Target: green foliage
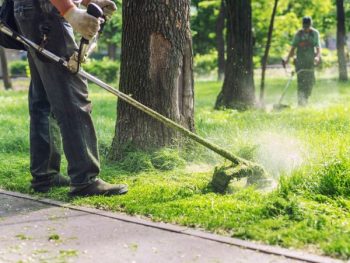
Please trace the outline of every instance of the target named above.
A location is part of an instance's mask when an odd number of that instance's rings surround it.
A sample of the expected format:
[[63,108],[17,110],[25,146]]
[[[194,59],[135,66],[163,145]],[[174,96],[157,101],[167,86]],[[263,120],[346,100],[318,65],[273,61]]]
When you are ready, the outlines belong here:
[[142,172],[151,171],[156,169],[162,171],[170,171],[176,168],[180,168],[185,165],[185,161],[179,156],[179,152],[174,149],[169,149],[165,148],[154,152],[143,152],[136,150],[127,151],[118,164],[119,167],[126,171],[133,173],[137,173]]
[[120,67],[120,63],[116,61],[112,61],[106,58],[102,59],[104,60],[91,60],[89,61],[83,66],[86,71],[91,74],[99,78],[104,81],[109,83],[116,82],[118,77]]
[[217,53],[215,50],[211,50],[210,53],[202,55],[200,54],[195,55],[194,60],[194,72],[199,75],[204,75],[212,72],[217,69]]
[[272,218],[282,216],[288,216],[289,219],[292,220],[300,221],[304,219],[303,211],[297,199],[289,200],[282,197],[277,196],[268,200],[263,209],[263,214],[268,218]]
[[29,68],[28,61],[24,60],[21,60],[17,61],[12,61],[9,66],[10,68],[11,77],[12,76],[29,76],[28,72],[29,70]]
[[[350,172],[349,174],[350,164],[348,160],[349,157],[340,156],[335,159],[328,160],[309,176],[307,176],[301,170],[297,170],[289,177],[283,177],[280,182],[280,186],[279,191],[285,196],[291,193],[299,194],[302,193],[308,196],[312,196],[313,200],[322,203],[328,202],[335,198],[350,196]],[[344,206],[347,207],[347,203],[345,202]]]
[[[333,32],[336,24],[335,17],[335,6],[334,1],[330,0],[320,1],[316,0],[306,1],[280,0],[277,12],[273,34],[269,59],[269,64],[280,63],[281,57],[285,57],[289,51],[290,45],[295,34],[301,27],[301,21],[302,17],[307,15],[313,17],[314,25],[320,32],[322,37],[329,32]],[[195,54],[206,54],[210,53],[212,49],[216,47],[215,36],[216,38],[216,22],[219,12],[221,0],[198,0],[192,1],[193,9],[191,23],[193,33],[194,51]],[[255,58],[255,66],[260,66],[267,40],[267,35],[274,3],[274,1],[268,0],[256,0],[252,1],[253,21],[253,30],[255,42],[254,50]]]
[[176,168],[180,168],[185,166],[185,161],[179,156],[179,152],[174,150],[165,148],[152,154],[151,161],[154,167],[159,170],[163,171],[167,171],[172,170]]
[[325,164],[317,175],[319,178],[319,185],[317,189],[319,193],[324,195],[333,197],[338,196],[350,196],[350,163],[347,158],[342,160],[335,160]]
[[322,247],[326,254],[329,255],[343,259],[347,259],[349,258],[350,250],[350,245],[349,247],[350,242],[350,238],[347,232],[346,235],[343,237],[341,237],[337,238],[328,244],[323,245]]
[[118,8],[117,10],[109,20],[107,20],[104,26],[103,31],[99,38],[99,45],[103,51],[107,49],[109,44],[115,44],[117,48],[120,48],[121,44],[122,24],[122,10],[121,6],[122,4],[121,0],[117,0],[113,1],[115,2]]
[[257,146],[255,145],[243,145],[238,151],[238,156],[239,156],[248,160],[252,160],[252,161],[256,159],[257,150]]
[[57,234],[51,234],[48,238],[49,241],[56,241],[60,240],[60,236]]
[[23,234],[18,234],[14,237],[18,238],[18,239],[23,241],[24,240],[31,240],[32,238],[27,236]]
[[326,68],[330,68],[330,67],[338,65],[337,51],[333,51],[326,49],[322,49],[322,67]]
[[60,260],[57,261],[61,261],[65,262],[69,260],[66,260],[73,257],[77,257],[79,254],[77,250],[60,250],[59,253],[60,256],[59,257]]
[[132,147],[128,146],[124,152],[124,154],[119,161],[118,166],[124,170],[129,172],[136,173],[155,170],[156,169],[162,171],[170,171],[179,168],[184,167],[185,163],[184,159],[181,158],[178,151],[176,149],[172,149],[166,148],[151,152],[145,152],[137,150]]
[[154,169],[148,153],[139,151],[130,151],[121,159],[120,163],[120,167],[125,170],[132,173],[137,173],[143,171],[149,171]]
[[219,12],[221,0],[196,0],[191,2],[192,6],[191,29],[192,29],[194,54],[206,54],[210,52],[215,46],[215,32],[216,18]]
[[121,17],[121,8],[110,18],[112,19],[108,20],[104,27],[103,32],[100,39],[99,39],[102,43],[104,42],[110,44],[108,43],[113,43],[119,46],[121,41],[121,31],[122,27],[121,22],[122,24]]

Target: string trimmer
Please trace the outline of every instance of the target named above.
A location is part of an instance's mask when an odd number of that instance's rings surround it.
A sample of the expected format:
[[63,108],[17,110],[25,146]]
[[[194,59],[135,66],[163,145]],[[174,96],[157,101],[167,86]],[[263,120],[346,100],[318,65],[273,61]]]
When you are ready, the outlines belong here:
[[[243,159],[208,141],[171,120],[142,104],[131,97],[123,93],[83,70],[80,66],[81,60],[84,56],[81,51],[74,54],[68,59],[62,58],[41,47],[37,44],[15,32],[4,23],[0,21],[0,31],[22,43],[27,47],[35,50],[55,62],[60,64],[68,70],[83,77],[109,92],[115,95],[120,99],[126,102],[145,113],[169,127],[178,131],[207,148],[211,150],[233,163],[216,168],[213,177],[211,184],[215,192],[225,192],[229,184],[232,179],[239,179],[247,177],[247,184],[262,187],[268,186],[271,184],[272,180],[268,178],[267,173],[263,167],[256,163]],[[96,4],[90,4],[87,12],[97,17],[101,17],[103,14],[102,10]],[[85,44],[88,45],[90,44],[84,39]],[[86,50],[90,49],[85,47]]]
[[281,110],[290,108],[290,105],[283,104],[282,102],[291,84],[294,79],[294,77],[303,72],[312,72],[315,70],[311,69],[301,69],[296,72],[294,71],[289,72],[287,69],[287,67],[286,63],[282,58],[282,65],[287,75],[290,75],[290,77],[284,89],[283,90],[279,100],[278,103],[273,105],[273,109],[276,111],[281,111]]

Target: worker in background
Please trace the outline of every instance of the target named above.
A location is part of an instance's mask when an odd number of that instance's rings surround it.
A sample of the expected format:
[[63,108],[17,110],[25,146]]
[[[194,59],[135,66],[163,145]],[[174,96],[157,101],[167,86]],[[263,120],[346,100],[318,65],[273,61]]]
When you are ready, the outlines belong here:
[[290,59],[294,57],[295,51],[296,49],[296,55],[295,64],[297,76],[298,84],[298,106],[305,106],[308,102],[308,100],[312,92],[313,87],[315,83],[315,65],[318,65],[321,61],[321,53],[320,38],[319,33],[316,29],[312,27],[312,18],[307,16],[302,19],[302,28],[296,34],[294,38],[292,43],[292,47],[285,61],[286,64],[288,64]]

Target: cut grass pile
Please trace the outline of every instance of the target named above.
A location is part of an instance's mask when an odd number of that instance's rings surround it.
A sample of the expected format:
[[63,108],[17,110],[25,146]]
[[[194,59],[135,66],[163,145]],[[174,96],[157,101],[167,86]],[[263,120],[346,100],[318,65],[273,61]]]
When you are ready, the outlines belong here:
[[[310,106],[300,109],[293,109],[280,112],[265,112],[256,110],[240,113],[231,110],[221,111],[213,111],[213,105],[221,84],[216,82],[199,82],[196,86],[196,129],[200,135],[243,157],[256,161],[264,165],[277,182],[277,188],[270,192],[260,192],[250,188],[243,188],[236,184],[231,184],[230,193],[225,195],[214,194],[208,186],[216,164],[223,161],[220,157],[200,146],[186,149],[164,149],[154,153],[131,151],[118,163],[111,163],[105,159],[113,136],[115,121],[115,98],[107,93],[94,87],[91,91],[91,98],[94,104],[93,116],[99,140],[102,162],[102,170],[101,177],[110,182],[129,184],[130,191],[127,195],[119,197],[97,197],[74,199],[67,198],[68,189],[56,189],[46,195],[51,198],[68,201],[78,205],[87,205],[99,208],[146,216],[157,221],[163,221],[201,228],[222,234],[287,247],[301,248],[344,259],[350,259],[350,150],[350,113],[348,103],[350,96],[350,90],[347,84],[339,84],[335,79],[319,77]],[[0,188],[33,194],[29,189],[29,159],[27,97],[26,91],[0,91]],[[285,83],[286,79],[268,79],[267,103],[271,104],[277,102],[279,94]],[[286,103],[295,102],[294,84],[286,96]],[[67,165],[63,162],[63,171]]]

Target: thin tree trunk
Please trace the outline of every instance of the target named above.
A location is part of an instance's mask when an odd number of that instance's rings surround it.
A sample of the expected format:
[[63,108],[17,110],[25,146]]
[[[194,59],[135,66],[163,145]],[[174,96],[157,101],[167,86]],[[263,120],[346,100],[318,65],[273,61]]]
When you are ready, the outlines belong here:
[[108,46],[108,55],[109,59],[114,60],[116,60],[116,49],[117,47],[115,43],[109,43]]
[[225,70],[225,41],[224,36],[225,20],[226,16],[225,5],[225,0],[222,0],[219,15],[217,19],[216,26],[216,40],[217,44],[218,60],[218,80],[220,81],[224,80]]
[[[190,15],[190,0],[164,1],[123,0],[123,26],[122,45],[120,90],[149,107],[177,122],[193,131],[194,129],[193,109],[194,102],[192,54],[192,41],[189,21]],[[136,147],[142,149],[157,148],[175,143],[180,138],[177,132],[167,127],[126,103],[119,101],[117,108],[117,116],[116,131],[110,154],[111,160],[120,158],[126,146]]]
[[278,1],[280,0],[275,0],[274,5],[273,11],[271,17],[266,46],[264,55],[262,59],[262,73],[261,78],[260,97],[260,102],[263,106],[264,102],[265,84],[265,78],[267,63],[268,58],[271,45],[273,31],[274,27],[274,23],[278,5]]
[[344,1],[342,0],[338,0],[336,1],[337,7],[337,51],[338,55],[339,73],[339,80],[342,81],[347,81],[348,79],[347,68],[345,51],[346,37],[345,16],[344,5]]
[[8,65],[7,60],[5,49],[2,47],[0,47],[0,57],[1,63],[2,75],[5,89],[7,90],[12,89],[12,84],[8,69]]
[[240,110],[244,110],[253,106],[255,102],[254,73],[253,70],[253,48],[252,25],[252,15],[251,0],[226,0],[228,16],[228,22],[227,59],[225,69],[225,77],[222,90],[217,98],[215,108],[231,108]]

